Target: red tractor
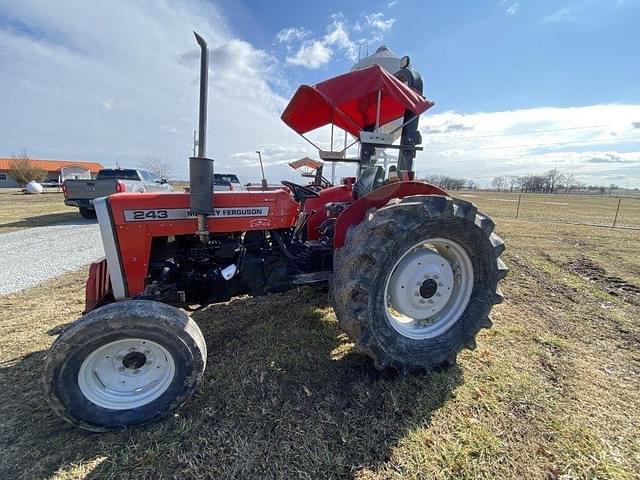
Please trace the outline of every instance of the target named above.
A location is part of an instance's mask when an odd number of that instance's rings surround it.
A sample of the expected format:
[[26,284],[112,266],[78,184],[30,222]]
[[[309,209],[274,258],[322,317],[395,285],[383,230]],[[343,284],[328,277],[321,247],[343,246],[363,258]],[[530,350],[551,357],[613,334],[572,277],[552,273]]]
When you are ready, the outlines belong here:
[[[285,181],[281,190],[213,192],[213,160],[206,157],[206,137],[208,53],[205,40],[195,34],[201,49],[199,155],[190,159],[190,193],[139,194],[121,193],[94,202],[106,256],[91,266],[86,286],[86,313],[56,339],[47,356],[43,381],[52,407],[62,418],[86,430],[100,431],[150,423],[171,414],[191,397],[203,376],[207,357],[204,335],[183,309],[223,302],[242,293],[257,296],[310,284],[329,284],[331,301],[338,321],[358,349],[370,356],[378,369],[391,368],[406,372],[453,364],[462,348],[473,349],[478,330],[492,326],[488,315],[493,305],[503,301],[498,284],[508,271],[500,258],[505,245],[494,232],[494,222],[470,203],[453,197],[433,185],[414,180],[413,161],[422,139],[418,129],[419,116],[434,104],[422,97],[422,79],[403,58],[399,71],[392,75],[376,64],[314,85],[300,87],[284,111],[282,120],[301,135],[324,125],[337,125],[360,142],[358,158],[347,159],[344,152],[320,152],[321,159],[356,163],[359,175],[327,188],[315,189]],[[376,164],[376,149],[398,149],[398,164],[387,171]],[[400,144],[394,144],[394,133],[382,128],[394,122],[400,135]]]

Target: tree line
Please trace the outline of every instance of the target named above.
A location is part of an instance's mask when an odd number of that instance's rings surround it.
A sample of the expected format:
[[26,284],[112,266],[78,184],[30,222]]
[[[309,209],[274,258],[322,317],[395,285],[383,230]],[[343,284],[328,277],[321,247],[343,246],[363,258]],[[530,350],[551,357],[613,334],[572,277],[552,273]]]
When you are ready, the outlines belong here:
[[573,191],[581,191],[585,190],[594,191],[604,194],[607,188],[611,191],[619,189],[618,185],[612,184],[607,187],[603,185],[588,185],[577,180],[574,174],[561,172],[556,167],[543,174],[521,175],[522,176],[510,175],[505,175],[493,177],[491,181],[491,186],[498,191],[519,191],[525,193],[570,193]]
[[460,190],[464,188],[471,189],[476,189],[476,183],[472,180],[460,177],[454,177],[446,175],[431,175],[423,178],[422,180],[426,182],[447,190]]

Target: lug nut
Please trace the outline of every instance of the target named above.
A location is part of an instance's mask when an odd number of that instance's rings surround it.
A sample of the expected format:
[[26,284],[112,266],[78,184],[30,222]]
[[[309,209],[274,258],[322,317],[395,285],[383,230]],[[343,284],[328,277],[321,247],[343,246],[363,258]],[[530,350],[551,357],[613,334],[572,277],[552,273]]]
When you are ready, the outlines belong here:
[[438,278],[439,280],[439,275],[434,275],[434,277],[433,278],[437,280]]
[[135,369],[133,373],[135,374],[139,374],[140,372],[140,370],[139,369]]
[[434,303],[432,299],[429,299],[429,303],[432,304]]
[[122,371],[121,372],[125,370],[125,368],[124,367],[120,367],[119,366],[118,371]]
[[148,361],[144,364],[148,366],[152,364],[152,362],[150,361]]

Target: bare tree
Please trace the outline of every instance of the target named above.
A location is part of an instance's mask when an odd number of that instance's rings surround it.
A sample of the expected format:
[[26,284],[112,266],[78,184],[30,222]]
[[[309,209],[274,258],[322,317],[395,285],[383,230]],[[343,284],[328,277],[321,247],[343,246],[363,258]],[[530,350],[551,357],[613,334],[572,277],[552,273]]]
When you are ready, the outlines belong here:
[[467,182],[466,178],[453,177],[445,175],[431,175],[424,178],[424,182],[425,181],[432,184],[447,190],[459,190],[463,188]]
[[575,180],[576,182],[575,175],[570,173],[567,173],[563,175],[564,189],[565,193],[570,193],[572,189],[575,185],[574,184]]
[[510,190],[510,192],[513,192],[514,188],[520,184],[520,177],[514,175],[510,175],[506,177],[506,182]]
[[507,183],[507,178],[504,176],[497,176],[493,178],[492,177],[491,185],[495,188],[500,192],[502,189],[506,187]]
[[539,175],[527,175],[520,177],[519,182],[522,192],[527,193],[540,193],[546,191],[547,185],[547,177]]
[[168,179],[171,173],[171,169],[168,160],[164,160],[157,157],[149,156],[145,156],[144,160],[141,162],[141,166],[145,169],[150,171],[159,177],[164,179]]
[[558,183],[562,177],[562,175],[558,169],[554,167],[554,169],[548,171],[546,175],[546,184],[545,193],[553,194]]
[[8,175],[14,179],[19,185],[24,185],[31,181],[42,182],[46,176],[46,172],[39,167],[31,158],[30,154],[23,148],[20,153],[13,156],[9,164]]

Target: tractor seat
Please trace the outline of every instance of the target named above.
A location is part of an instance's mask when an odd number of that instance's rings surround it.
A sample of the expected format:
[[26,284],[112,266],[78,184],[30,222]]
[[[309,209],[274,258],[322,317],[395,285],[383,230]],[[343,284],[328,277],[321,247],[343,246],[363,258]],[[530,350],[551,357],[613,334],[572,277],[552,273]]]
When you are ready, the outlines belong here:
[[370,166],[362,170],[358,179],[353,187],[353,196],[355,200],[369,193],[383,184],[385,172],[382,166]]

